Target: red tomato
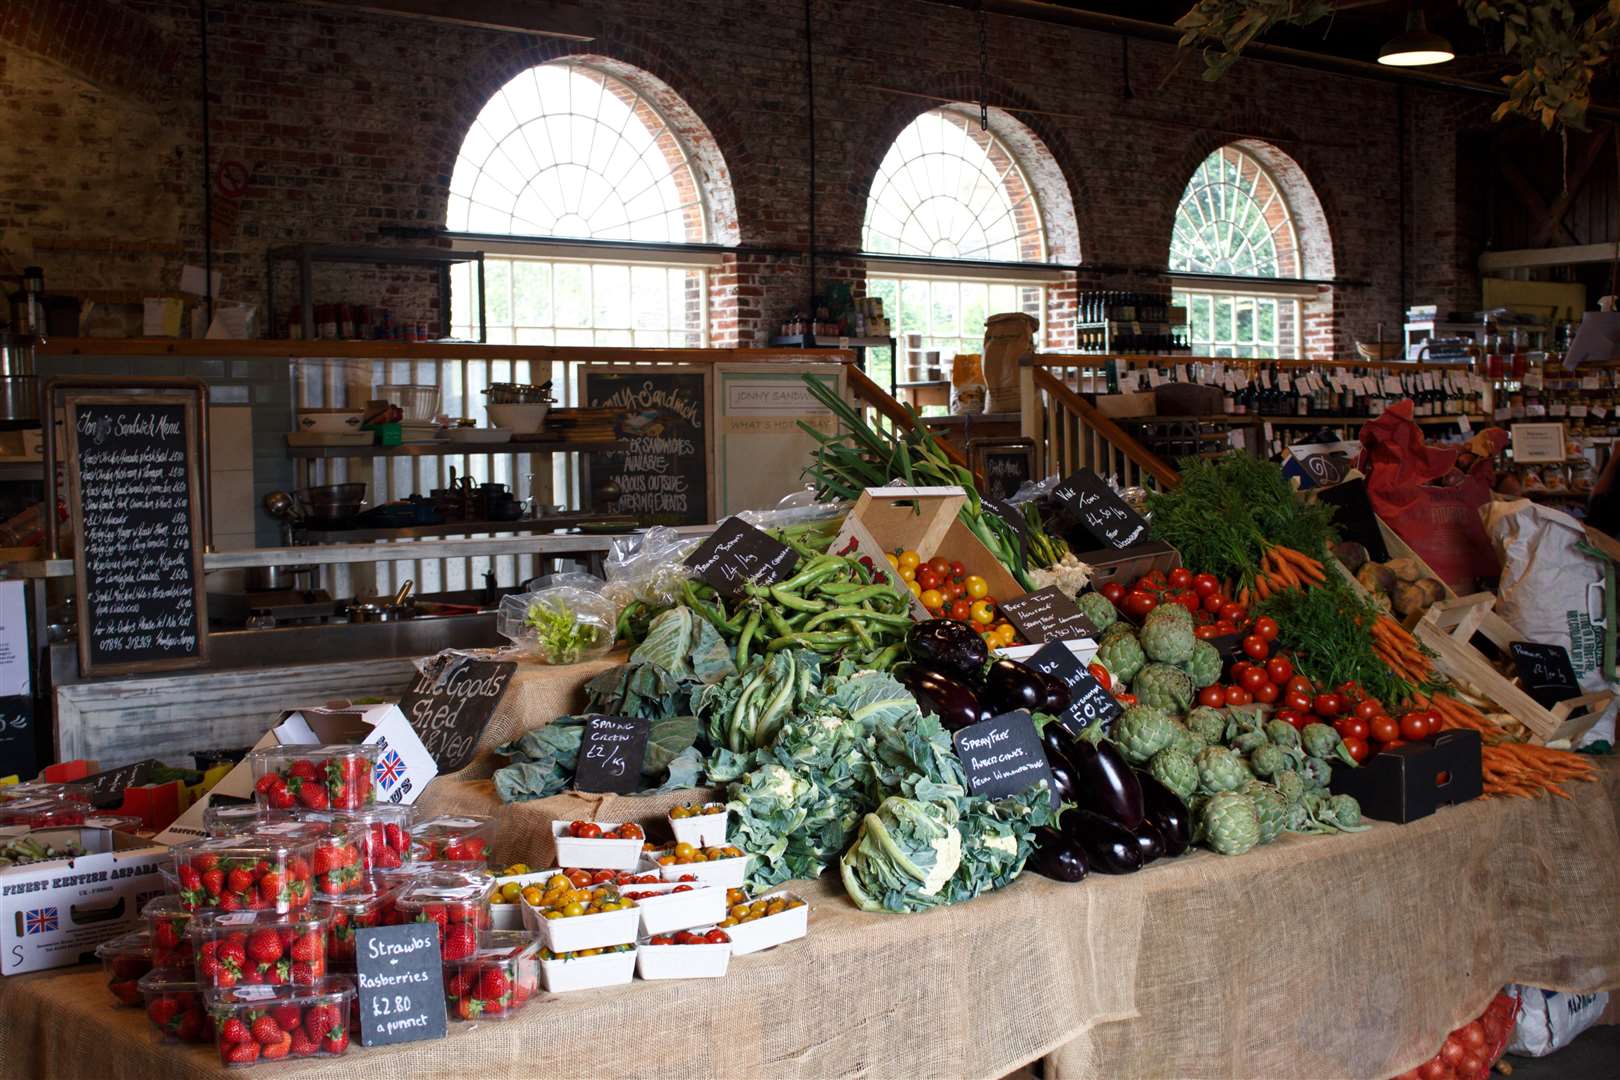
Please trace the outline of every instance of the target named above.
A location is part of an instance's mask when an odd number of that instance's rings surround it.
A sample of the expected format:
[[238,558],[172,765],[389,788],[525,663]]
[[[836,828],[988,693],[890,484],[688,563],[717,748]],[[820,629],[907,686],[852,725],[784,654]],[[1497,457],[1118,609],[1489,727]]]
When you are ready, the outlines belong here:
[[1194,574],[1186,567],[1177,567],[1168,572],[1168,582],[1171,587],[1177,589],[1186,589],[1192,586]]
[[1310,713],[1312,709],[1313,699],[1307,694],[1296,692],[1291,685],[1283,693],[1283,704],[1288,708],[1303,713]]
[[1380,712],[1368,721],[1371,737],[1381,743],[1389,744],[1399,739],[1400,733],[1399,725],[1394,719]]
[[602,837],[602,830],[599,824],[592,822],[579,823],[575,836],[584,839],[593,839]]
[[1267,684],[1268,680],[1264,669],[1258,666],[1248,666],[1237,679],[1237,684],[1252,694],[1262,686]]
[[1243,607],[1235,603],[1227,603],[1222,605],[1219,615],[1222,620],[1230,621],[1235,625],[1241,625],[1246,621],[1247,613]]
[[1134,694],[1126,693],[1118,693],[1114,695],[1117,701],[1122,704],[1128,706],[1137,704],[1137,699]]
[[923,591],[938,590],[941,583],[938,575],[934,573],[932,569],[927,567],[919,567],[915,575],[916,582]]
[[1424,711],[1423,715],[1426,719],[1429,735],[1435,735],[1442,729],[1443,723],[1443,718],[1439,712],[1431,708]]
[[1324,693],[1315,695],[1313,702],[1313,711],[1325,718],[1337,717],[1344,709],[1344,701],[1339,695],[1331,693]]
[[1274,657],[1268,660],[1266,667],[1268,678],[1274,683],[1281,687],[1287,687],[1293,677],[1293,668],[1289,660],[1283,657]]
[[954,579],[959,581],[966,576],[967,571],[965,565],[959,561],[951,561],[949,569],[950,576]]
[[1279,629],[1277,623],[1268,616],[1260,616],[1254,621],[1253,632],[1269,642],[1275,640]]
[[1219,684],[1206,687],[1199,692],[1198,701],[1200,705],[1218,709],[1224,707],[1227,701],[1227,691]]
[[1229,673],[1233,682],[1237,682],[1240,678],[1243,672],[1253,666],[1249,661],[1240,659],[1233,662],[1230,666]]
[[1283,708],[1276,713],[1276,717],[1288,723],[1297,729],[1301,729],[1312,720],[1309,716],[1293,709]]
[[942,579],[948,579],[951,571],[951,566],[950,561],[940,556],[936,556],[928,561],[928,568],[938,577]]
[[1106,667],[1099,663],[1090,663],[1087,670],[1095,680],[1106,690],[1110,690],[1112,686],[1112,678]]
[[1144,617],[1157,606],[1157,600],[1147,593],[1139,590],[1133,590],[1126,594],[1120,608],[1129,616],[1136,618]]
[[1227,694],[1227,706],[1247,705],[1253,702],[1253,694],[1242,686],[1228,688]]
[[1194,629],[1195,638],[1202,640],[1210,640],[1220,635],[1215,626],[1210,624],[1196,626]]
[[1399,727],[1401,737],[1408,741],[1414,741],[1426,738],[1428,734],[1428,726],[1426,716],[1421,711],[1413,711],[1405,714],[1400,718]]
[[1236,625],[1230,621],[1225,619],[1220,619],[1214,625],[1218,632],[1217,636],[1223,636],[1236,633]]
[[1375,717],[1383,712],[1383,706],[1374,699],[1368,698],[1357,703],[1352,713],[1359,718],[1370,722]]
[[1338,686],[1334,691],[1351,703],[1358,702],[1365,696],[1357,683],[1353,681],[1346,681]]
[[1273,704],[1278,700],[1281,691],[1277,685],[1267,680],[1252,691],[1255,701],[1266,704]]
[[1193,590],[1202,600],[1214,595],[1218,595],[1220,588],[1220,581],[1213,574],[1201,573],[1195,576],[1192,583]]
[[1343,737],[1344,745],[1349,754],[1358,764],[1366,760],[1371,754],[1370,747],[1364,738],[1353,736]]
[[1406,744],[1404,740],[1398,738],[1383,744],[1382,751],[1389,751]]
[[1218,614],[1226,601],[1218,592],[1204,595],[1201,604],[1203,610],[1211,614]]
[[971,616],[971,601],[965,597],[953,601],[950,606],[949,617],[960,622],[967,622]]
[[1242,649],[1250,657],[1257,660],[1264,660],[1269,656],[1270,650],[1269,643],[1263,638],[1255,634],[1250,634],[1242,639]]
[[1107,583],[1101,587],[1100,592],[1113,604],[1118,605],[1126,592],[1125,587],[1116,581]]
[[1348,739],[1352,737],[1365,740],[1369,737],[1370,727],[1367,721],[1349,715],[1340,717],[1332,723],[1334,728],[1342,738]]
[[1288,681],[1286,688],[1288,692],[1306,695],[1310,695],[1314,694],[1314,689],[1310,681],[1302,676],[1297,675]]

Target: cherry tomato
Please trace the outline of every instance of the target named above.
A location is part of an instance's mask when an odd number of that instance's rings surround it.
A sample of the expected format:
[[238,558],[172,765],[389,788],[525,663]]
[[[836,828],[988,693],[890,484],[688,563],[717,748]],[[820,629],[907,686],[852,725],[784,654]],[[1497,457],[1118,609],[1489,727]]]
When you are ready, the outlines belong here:
[[941,583],[939,577],[928,567],[918,569],[915,579],[923,591],[938,590]]
[[963,597],[952,602],[949,613],[950,618],[959,622],[967,622],[971,616],[971,601]]
[[1306,695],[1310,695],[1314,694],[1314,689],[1310,681],[1302,676],[1297,675],[1288,681],[1286,689],[1291,693],[1296,693]]
[[730,941],[729,935],[722,929],[716,928],[709,931],[705,934],[703,939],[706,944],[724,944]]
[[1148,593],[1134,590],[1126,594],[1120,606],[1126,615],[1136,618],[1144,617],[1157,606],[1157,600]]
[[1358,764],[1365,761],[1370,755],[1370,747],[1364,738],[1356,736],[1343,737],[1344,745],[1349,754]]
[[1207,595],[1202,598],[1201,605],[1202,609],[1206,612],[1217,615],[1222,607],[1227,602],[1218,592]]
[[1126,693],[1118,693],[1114,694],[1116,701],[1122,704],[1128,706],[1137,704],[1137,699],[1134,694]]
[[1202,640],[1209,640],[1219,636],[1219,633],[1214,625],[1208,624],[1195,626],[1194,631],[1195,638]]
[[1260,686],[1252,691],[1256,702],[1267,704],[1274,704],[1278,699],[1282,690],[1275,684],[1268,680],[1262,682]]
[[1405,714],[1401,717],[1399,725],[1401,737],[1407,741],[1416,741],[1426,738],[1428,734],[1428,726],[1426,716],[1421,711],[1413,711]]
[[948,581],[941,584],[940,589],[943,596],[953,603],[958,599],[963,598],[966,594],[965,586],[958,582],[952,581]]
[[1357,682],[1347,681],[1338,686],[1335,690],[1341,697],[1346,699],[1347,705],[1360,701],[1365,695]]
[[1112,677],[1106,667],[1100,663],[1094,662],[1088,665],[1088,671],[1095,680],[1106,690],[1112,690]]
[[1192,587],[1195,593],[1202,599],[1218,594],[1220,589],[1220,581],[1215,575],[1207,573],[1200,573],[1193,578]]
[[1254,633],[1269,642],[1276,639],[1278,632],[1278,624],[1268,616],[1260,616],[1255,621],[1252,629]]
[[[1388,751],[1407,744],[1404,740],[1398,738],[1384,744],[1381,751]],[[1440,782],[1437,773],[1437,783]]]
[[1242,639],[1242,649],[1250,657],[1257,660],[1264,660],[1269,656],[1270,650],[1269,643],[1263,638],[1255,634],[1250,634]]
[[1443,718],[1439,712],[1431,708],[1424,711],[1424,716],[1426,720],[1428,729],[1428,734],[1432,736],[1439,733],[1443,725]]
[[1224,707],[1227,701],[1227,690],[1218,684],[1203,688],[1198,695],[1198,701],[1200,705],[1218,709]]
[[1266,667],[1268,678],[1274,683],[1282,687],[1287,687],[1292,679],[1294,674],[1292,665],[1289,660],[1283,657],[1274,657],[1268,660]]
[[1227,694],[1227,706],[1249,705],[1253,700],[1253,694],[1242,686],[1228,688]]
[[[969,597],[973,599],[980,599],[988,594],[988,585],[983,577],[976,575],[968,575],[963,582]],[[1103,593],[1106,597],[1106,588]]]
[[602,837],[602,829],[596,822],[584,822],[580,826],[575,834],[577,838],[588,839],[593,839]]
[[950,576],[951,566],[950,562],[942,557],[936,556],[928,561],[928,567],[936,576],[942,579],[946,579]]
[[1389,744],[1399,739],[1400,731],[1399,724],[1391,717],[1386,714],[1380,713],[1375,715],[1368,721],[1371,737],[1381,743]]
[[1264,669],[1257,666],[1249,666],[1241,675],[1238,680],[1238,685],[1252,694],[1268,682]]
[[971,602],[971,617],[974,622],[982,626],[988,626],[996,621],[995,607],[987,600],[982,599]]
[[1244,671],[1254,666],[1249,661],[1240,659],[1233,662],[1230,666],[1229,671],[1231,678],[1234,683],[1238,681]]
[[1319,716],[1330,718],[1338,716],[1344,710],[1344,704],[1342,699],[1339,695],[1331,693],[1323,693],[1315,696],[1313,702],[1313,709]]
[[943,595],[935,588],[925,588],[919,598],[924,607],[932,612],[940,610],[944,602]]
[[1283,700],[1285,707],[1304,713],[1311,713],[1313,700],[1309,695],[1297,692],[1291,686],[1284,691]]
[[1353,710],[1354,715],[1369,722],[1384,711],[1382,705],[1374,699],[1368,698],[1362,700],[1356,704]]
[[949,568],[950,576],[954,579],[960,581],[966,576],[967,572],[965,565],[958,561],[951,561]]
[[1168,582],[1171,587],[1177,589],[1185,589],[1191,587],[1194,577],[1192,571],[1185,567],[1176,567],[1168,573]]
[[1107,583],[1101,587],[1100,591],[1111,603],[1118,605],[1126,592],[1125,587],[1116,581]]
[[1217,636],[1224,636],[1236,633],[1237,628],[1230,620],[1220,619],[1214,625],[1218,631]]
[[1224,603],[1219,611],[1219,617],[1236,625],[1241,625],[1246,621],[1247,615],[1246,610],[1241,606],[1235,603]]
[[1310,721],[1309,717],[1291,708],[1284,708],[1277,711],[1276,717],[1293,726],[1296,730],[1301,729]]
[[1185,608],[1191,613],[1197,613],[1200,609],[1200,601],[1194,592],[1186,591],[1174,595],[1171,600]]
[[1339,717],[1333,724],[1334,729],[1345,739],[1353,737],[1364,740],[1368,738],[1370,733],[1370,727],[1367,721],[1349,715]]

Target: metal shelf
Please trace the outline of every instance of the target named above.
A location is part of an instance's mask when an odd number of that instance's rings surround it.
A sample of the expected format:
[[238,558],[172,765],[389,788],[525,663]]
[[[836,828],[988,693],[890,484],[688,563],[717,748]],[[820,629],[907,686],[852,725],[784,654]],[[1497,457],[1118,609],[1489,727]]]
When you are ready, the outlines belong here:
[[[577,513],[537,519],[521,519],[514,521],[457,521],[438,524],[379,528],[302,530],[301,535],[312,544],[344,543],[435,538],[466,535],[542,533],[564,535],[561,531],[576,528],[584,522],[602,522],[623,526],[623,533],[636,528],[636,518],[602,514]],[[605,531],[600,533],[565,534],[579,536],[602,535],[622,535]]]

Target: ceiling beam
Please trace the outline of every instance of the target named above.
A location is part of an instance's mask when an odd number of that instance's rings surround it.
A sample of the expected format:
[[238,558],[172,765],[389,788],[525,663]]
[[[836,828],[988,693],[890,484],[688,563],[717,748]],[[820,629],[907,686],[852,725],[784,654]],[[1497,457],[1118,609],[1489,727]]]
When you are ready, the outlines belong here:
[[1487,251],[1480,256],[1478,265],[1482,272],[1500,271],[1541,267],[1612,262],[1620,250],[1620,246],[1613,242],[1604,243],[1573,245],[1557,247]]
[[1609,125],[1600,129],[1589,137],[1580,157],[1573,169],[1569,171],[1565,189],[1549,210],[1548,216],[1537,229],[1531,239],[1531,247],[1543,246],[1553,240],[1576,196],[1582,189],[1587,181],[1600,153],[1607,144],[1615,126]]
[[1534,186],[1510,160],[1502,159],[1497,162],[1498,172],[1505,178],[1532,220],[1543,223],[1551,221],[1555,231],[1561,227],[1573,244],[1579,244],[1578,239],[1560,217],[1555,220],[1549,207]]
[[573,0],[364,0],[357,2],[342,0],[299,0],[305,4],[354,12],[401,17],[446,24],[584,41],[592,40],[599,35],[598,21],[595,15]]

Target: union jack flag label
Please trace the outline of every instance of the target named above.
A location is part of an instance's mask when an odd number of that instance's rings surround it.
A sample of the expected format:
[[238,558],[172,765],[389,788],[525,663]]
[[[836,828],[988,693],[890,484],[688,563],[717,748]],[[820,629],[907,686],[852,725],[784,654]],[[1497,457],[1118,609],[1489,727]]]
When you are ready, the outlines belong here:
[[57,931],[59,927],[58,909],[54,907],[46,907],[38,909],[29,909],[25,911],[25,935],[32,935]]
[[406,762],[397,751],[390,749],[381,756],[374,768],[374,783],[385,793],[389,791],[403,779],[407,770]]

